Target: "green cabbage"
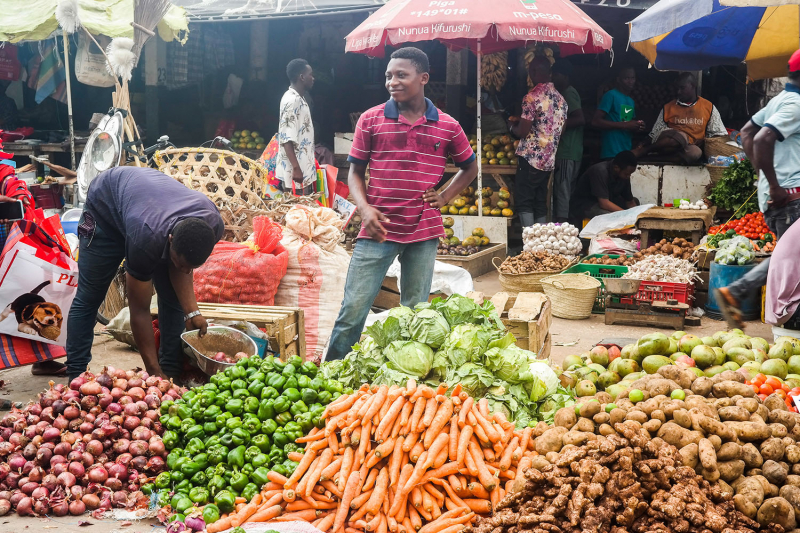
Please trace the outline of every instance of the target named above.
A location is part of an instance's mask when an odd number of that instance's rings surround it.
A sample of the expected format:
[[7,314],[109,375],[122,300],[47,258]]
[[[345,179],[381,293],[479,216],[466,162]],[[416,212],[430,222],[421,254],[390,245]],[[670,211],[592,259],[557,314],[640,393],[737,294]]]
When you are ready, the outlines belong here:
[[439,348],[445,341],[450,331],[449,325],[441,313],[430,309],[425,309],[418,311],[411,321],[408,328],[412,339],[427,345],[434,349]]
[[362,343],[354,345],[352,351],[346,355],[344,359],[338,360],[325,361],[321,367],[323,375],[328,379],[334,379],[341,382],[343,386],[357,389],[364,383],[371,383],[373,377],[378,370],[386,361],[381,350],[371,337],[366,337]]
[[480,363],[482,355],[491,339],[492,331],[473,324],[462,324],[454,327],[437,353],[433,367],[442,378],[446,375],[448,367],[458,368],[469,362]]
[[465,391],[471,396],[475,398],[481,398],[489,387],[495,380],[494,376],[484,367],[473,363],[468,363],[460,367],[451,367],[448,371],[445,382],[449,384],[455,384],[460,383]]
[[394,341],[385,348],[383,354],[393,366],[393,368],[417,378],[422,378],[426,376],[430,370],[434,357],[434,352],[429,346],[415,341]]
[[[532,359],[529,365],[529,370],[532,375],[542,381],[545,387],[544,395],[547,396],[554,394],[560,385],[560,381],[556,373],[549,365],[546,361]],[[537,398],[532,400],[535,401],[539,399]]]
[[371,382],[372,385],[405,385],[410,378],[418,379],[418,377],[406,373],[396,368],[391,362],[387,362],[379,368]]
[[392,309],[388,312],[388,317],[393,317],[398,319],[400,324],[400,333],[401,337],[406,339],[410,338],[409,326],[415,315],[414,310],[408,307],[402,305]]
[[520,383],[532,381],[532,376],[529,370],[529,358],[534,355],[529,351],[521,349],[514,344],[505,348],[492,348],[486,351],[484,355],[485,361],[485,366],[494,373],[498,379],[511,383]]
[[493,304],[489,300],[481,306],[477,304],[471,299],[457,294],[454,294],[446,299],[436,298],[430,303],[424,303],[417,306],[417,310],[430,308],[441,312],[451,327],[461,324],[468,323],[483,325],[503,332],[504,326],[496,312]]
[[401,339],[402,329],[400,319],[396,317],[389,316],[384,322],[379,321],[366,328],[365,332],[369,335],[380,348],[384,348],[394,341]]

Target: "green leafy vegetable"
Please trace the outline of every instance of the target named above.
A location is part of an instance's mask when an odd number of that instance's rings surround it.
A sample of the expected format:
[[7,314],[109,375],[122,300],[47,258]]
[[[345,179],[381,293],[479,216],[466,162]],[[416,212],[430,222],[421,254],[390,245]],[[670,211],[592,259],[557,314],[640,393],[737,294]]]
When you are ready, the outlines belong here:
[[391,316],[382,322],[378,321],[366,328],[366,332],[380,348],[384,348],[393,342],[401,338],[402,329],[400,319]]
[[514,344],[506,348],[493,348],[486,351],[484,355],[486,367],[490,370],[501,380],[511,383],[519,383],[531,381],[532,377],[529,370],[529,359],[534,358],[535,354],[526,350],[521,349]]
[[460,383],[462,387],[467,393],[475,398],[481,398],[489,387],[496,380],[491,372],[484,367],[473,363],[468,363],[459,367],[451,367],[448,371],[445,382],[451,384]]
[[713,188],[708,198],[720,209],[736,212],[736,217],[740,218],[746,214],[758,211],[757,195],[753,194],[757,180],[756,172],[749,160],[745,160],[731,164],[724,172],[722,177]]
[[432,348],[437,349],[444,343],[450,331],[450,327],[447,321],[441,313],[431,309],[423,309],[418,312],[410,322],[408,329],[412,339],[418,342],[426,344]]
[[398,319],[400,323],[400,336],[405,339],[410,338],[409,325],[415,316],[414,310],[408,307],[400,305],[402,306],[391,309],[388,314],[389,317],[393,317]]
[[395,369],[417,378],[422,378],[426,376],[430,370],[434,356],[434,352],[428,345],[415,341],[394,341],[386,347],[383,353]]

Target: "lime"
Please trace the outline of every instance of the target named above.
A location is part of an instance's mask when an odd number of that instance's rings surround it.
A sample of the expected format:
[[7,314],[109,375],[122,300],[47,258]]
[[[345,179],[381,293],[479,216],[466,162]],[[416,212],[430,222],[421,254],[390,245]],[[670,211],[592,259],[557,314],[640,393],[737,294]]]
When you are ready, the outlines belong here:
[[575,412],[576,416],[580,416],[580,412],[582,405],[583,404],[577,403],[575,405]]
[[644,394],[641,390],[637,389],[632,389],[630,392],[628,397],[630,401],[634,404],[644,400]]
[[671,399],[678,400],[684,400],[686,396],[684,390],[680,389],[675,389],[677,390],[672,391],[671,396],[670,394]]
[[618,406],[617,405],[613,403],[608,403],[610,404],[606,404],[605,408],[605,412],[608,413],[609,413],[614,409],[618,408]]

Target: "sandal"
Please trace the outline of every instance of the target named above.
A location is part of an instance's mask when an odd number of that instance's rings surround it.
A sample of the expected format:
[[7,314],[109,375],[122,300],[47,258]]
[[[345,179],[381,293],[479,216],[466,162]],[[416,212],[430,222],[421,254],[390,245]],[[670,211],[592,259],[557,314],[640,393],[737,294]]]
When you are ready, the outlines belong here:
[[744,330],[745,324],[742,318],[742,314],[738,306],[737,300],[732,296],[727,288],[713,289],[713,291],[716,301],[721,313],[726,321],[730,329],[739,329]]
[[54,360],[33,363],[31,370],[32,375],[38,376],[41,375],[62,376],[66,376],[67,372],[66,365],[63,364]]

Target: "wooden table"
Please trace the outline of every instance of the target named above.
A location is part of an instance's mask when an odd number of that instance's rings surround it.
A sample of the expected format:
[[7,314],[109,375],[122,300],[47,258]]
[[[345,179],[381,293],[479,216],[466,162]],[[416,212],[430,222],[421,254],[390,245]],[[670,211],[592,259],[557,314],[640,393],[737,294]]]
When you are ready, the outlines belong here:
[[715,212],[715,207],[708,210],[699,211],[695,210],[683,210],[671,208],[652,208],[642,213],[636,222],[636,228],[641,231],[641,237],[642,249],[650,246],[650,230],[660,230],[690,232],[692,243],[696,246],[708,228]]

